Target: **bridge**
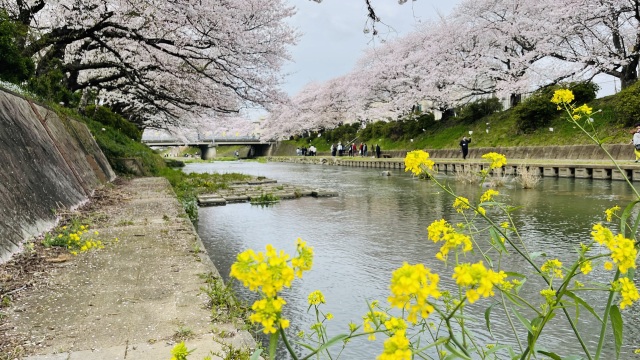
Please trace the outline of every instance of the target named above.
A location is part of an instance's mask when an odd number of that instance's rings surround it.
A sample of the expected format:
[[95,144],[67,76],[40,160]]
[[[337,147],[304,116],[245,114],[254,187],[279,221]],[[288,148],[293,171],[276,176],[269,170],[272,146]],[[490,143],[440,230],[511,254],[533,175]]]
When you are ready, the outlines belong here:
[[206,160],[214,158],[216,154],[216,148],[219,146],[225,146],[238,145],[247,147],[247,152],[241,157],[251,157],[259,155],[263,155],[266,150],[270,147],[271,142],[263,141],[255,137],[246,136],[242,137],[224,137],[208,138],[187,141],[164,137],[160,138],[143,138],[141,142],[150,147],[159,147],[182,146],[199,147],[201,151],[201,159]]

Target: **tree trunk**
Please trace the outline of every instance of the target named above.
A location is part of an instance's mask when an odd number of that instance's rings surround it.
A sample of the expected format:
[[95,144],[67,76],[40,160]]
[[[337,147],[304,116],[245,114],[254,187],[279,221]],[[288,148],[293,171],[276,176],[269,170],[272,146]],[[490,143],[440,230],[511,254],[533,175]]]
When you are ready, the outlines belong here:
[[512,108],[519,104],[522,100],[522,95],[520,94],[511,94],[510,96],[510,100],[509,105],[510,103],[510,108]]

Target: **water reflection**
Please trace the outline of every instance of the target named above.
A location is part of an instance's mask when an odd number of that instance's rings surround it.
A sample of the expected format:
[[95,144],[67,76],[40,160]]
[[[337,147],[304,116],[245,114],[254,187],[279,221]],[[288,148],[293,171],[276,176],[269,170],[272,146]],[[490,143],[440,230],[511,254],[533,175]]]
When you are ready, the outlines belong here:
[[[189,164],[184,171],[209,172],[238,172],[268,177],[282,182],[336,190],[341,194],[336,198],[305,198],[282,202],[272,207],[262,207],[240,204],[200,209],[199,232],[217,268],[226,276],[237,253],[249,248],[260,250],[268,243],[292,253],[295,239],[300,236],[315,248],[314,268],[284,294],[287,301],[285,316],[292,320],[291,335],[305,329],[315,320],[307,313],[307,295],[314,290],[322,290],[328,302],[323,311],[334,313],[335,317],[329,324],[329,331],[334,334],[346,332],[348,321],[361,324],[361,316],[367,312],[367,301],[378,300],[386,304],[390,274],[405,261],[412,263],[420,262],[442,274],[452,273],[433,257],[439,247],[427,239],[426,228],[432,221],[442,218],[455,222],[461,220],[451,207],[452,199],[432,183],[413,179],[401,171],[392,171],[392,176],[383,178],[376,169],[274,163],[264,164],[252,162],[221,162],[210,164]],[[587,242],[593,223],[603,220],[603,210],[616,205],[624,205],[634,197],[626,183],[620,182],[544,178],[536,190],[523,190],[508,181],[500,190],[503,201],[520,208],[513,215],[529,251],[539,251],[566,261],[574,257],[574,250],[582,242]],[[513,341],[504,314],[492,313],[493,336],[484,329],[484,309],[490,302],[485,300],[468,309],[467,316],[481,324],[474,330],[485,341]],[[560,313],[553,322],[560,324],[554,334],[546,333],[539,341],[540,346],[567,355],[580,346],[572,338],[566,321]],[[363,339],[350,344],[342,355],[343,359],[373,359],[382,349],[382,341],[370,342]],[[632,325],[638,316],[637,310],[624,311],[626,324],[624,357],[630,357],[639,332]],[[585,340],[594,345],[597,341],[597,321],[582,309],[577,326],[587,333]],[[477,198],[483,189],[462,185],[443,177],[455,191],[469,198]],[[505,260],[507,268],[526,273],[529,266],[513,255]],[[539,285],[534,282],[526,287],[522,294],[537,303]],[[442,275],[443,285],[453,288],[449,275]],[[251,294],[239,288],[241,295],[252,301]],[[606,278],[602,270],[596,269],[593,276]],[[475,261],[478,256],[470,255],[468,261]]]

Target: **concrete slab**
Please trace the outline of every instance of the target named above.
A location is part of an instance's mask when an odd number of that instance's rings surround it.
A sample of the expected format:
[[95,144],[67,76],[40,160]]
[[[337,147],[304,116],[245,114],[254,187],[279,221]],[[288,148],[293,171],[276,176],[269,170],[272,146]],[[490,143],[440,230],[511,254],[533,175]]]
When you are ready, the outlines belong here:
[[199,289],[206,284],[201,274],[220,275],[205,252],[194,253],[195,248],[206,249],[176,198],[168,182],[161,178],[131,180],[113,189],[115,201],[108,201],[96,211],[100,216],[86,214],[94,220],[90,231],[99,230],[99,239],[106,244],[104,249],[79,254],[68,261],[54,266],[39,283],[24,291],[7,313],[6,329],[24,345],[30,360],[106,360],[125,359],[148,360],[169,359],[176,333],[187,327],[203,353],[192,357],[203,359],[206,350],[221,349],[220,342],[239,343],[245,345],[255,344],[248,333],[238,330],[231,324],[215,324],[221,335],[234,334],[234,337],[213,340],[211,310],[207,305],[208,299]]
[[31,356],[23,358],[25,360],[69,360],[69,358],[70,354],[66,353],[62,353],[58,354],[54,354],[40,355]]
[[127,346],[119,346],[115,347],[100,349],[88,350],[73,352],[70,353],[69,360],[85,360],[89,359],[94,360],[124,360],[128,358],[126,357],[127,351]]

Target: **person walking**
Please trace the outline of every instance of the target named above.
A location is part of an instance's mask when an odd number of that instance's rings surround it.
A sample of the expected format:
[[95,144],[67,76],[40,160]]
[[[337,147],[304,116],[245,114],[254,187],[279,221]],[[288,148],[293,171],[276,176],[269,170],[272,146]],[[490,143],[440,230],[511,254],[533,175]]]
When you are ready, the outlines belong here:
[[380,147],[377,143],[375,146],[375,150],[376,158],[380,158]]
[[468,145],[471,141],[471,138],[463,137],[459,144],[460,145],[463,156],[463,160],[466,159],[466,158],[468,154]]
[[363,147],[363,152],[365,157],[367,156],[368,152],[368,148],[366,142]]
[[636,124],[635,129],[633,133],[633,137],[631,141],[631,142],[634,146],[635,161],[636,163],[640,162],[640,123]]

